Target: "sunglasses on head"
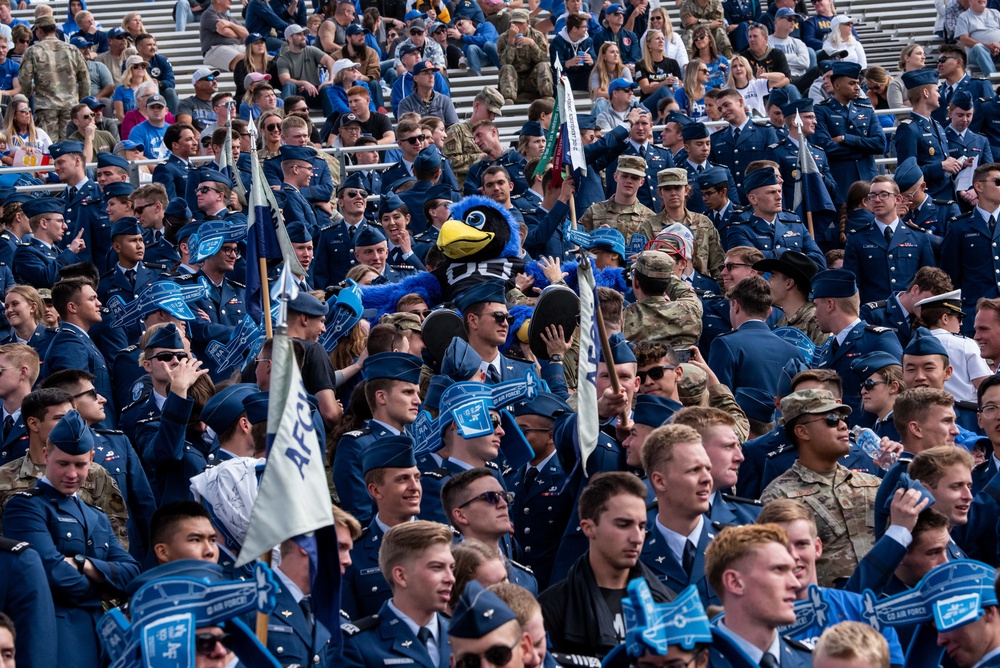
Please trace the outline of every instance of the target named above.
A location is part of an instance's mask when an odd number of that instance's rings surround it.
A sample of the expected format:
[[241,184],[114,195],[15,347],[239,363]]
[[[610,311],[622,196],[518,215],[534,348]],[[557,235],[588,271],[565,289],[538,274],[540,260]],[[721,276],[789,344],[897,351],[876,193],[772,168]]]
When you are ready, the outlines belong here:
[[422,134],[411,137],[401,140],[409,143],[412,145],[419,143],[417,142],[421,143],[427,139],[426,135]]
[[481,654],[466,654],[456,662],[458,668],[479,668],[483,659],[493,666],[505,666],[512,660],[514,647],[515,649],[520,641],[509,647],[502,645],[498,645],[491,647]]
[[181,351],[162,351],[150,357],[150,359],[168,363],[177,358],[178,361],[188,359],[188,353]]
[[228,633],[212,634],[214,633],[200,633],[195,635],[195,650],[197,655],[204,656],[211,656],[215,651],[217,644],[221,643],[227,652],[232,649],[232,636]]
[[513,493],[502,491],[487,491],[476,496],[459,506],[459,508],[463,508],[474,502],[482,500],[491,505],[499,505],[501,500],[510,505],[514,498]]
[[661,380],[665,375],[666,371],[676,369],[676,366],[672,365],[661,365],[652,367],[644,371],[638,371],[637,375],[641,382],[645,382],[648,376],[649,380],[657,381]]
[[839,427],[840,422],[847,420],[846,416],[836,412],[830,412],[818,419],[810,421],[806,424],[814,422],[824,422],[827,427],[834,428]]
[[861,388],[865,390],[871,392],[876,386],[887,383],[883,380],[877,380],[873,378],[869,378],[861,383]]

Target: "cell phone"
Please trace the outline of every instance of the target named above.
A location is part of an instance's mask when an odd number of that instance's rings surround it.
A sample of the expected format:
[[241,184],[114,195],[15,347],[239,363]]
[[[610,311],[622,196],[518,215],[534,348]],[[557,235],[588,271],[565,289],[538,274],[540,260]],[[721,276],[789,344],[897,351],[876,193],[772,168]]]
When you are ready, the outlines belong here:
[[690,349],[686,348],[679,349],[674,349],[674,352],[678,360],[678,363],[686,363],[691,360],[692,356]]

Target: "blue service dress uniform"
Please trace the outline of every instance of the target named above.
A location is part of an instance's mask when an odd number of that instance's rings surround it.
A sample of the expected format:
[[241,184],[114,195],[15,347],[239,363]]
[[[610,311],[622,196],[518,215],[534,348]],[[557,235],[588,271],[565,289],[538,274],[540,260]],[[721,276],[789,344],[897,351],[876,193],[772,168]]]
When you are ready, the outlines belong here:
[[[738,137],[735,136],[735,129],[731,126],[711,134],[711,154],[713,161],[728,168],[735,181],[739,202],[747,204],[746,195],[743,191],[743,183],[747,166],[754,161],[763,159],[768,146],[777,143],[778,139],[773,129],[757,125],[750,120],[740,129]],[[730,199],[734,196],[730,191]]]
[[[39,323],[32,334],[24,343],[32,348],[38,353],[40,359],[44,364],[44,355],[57,331],[55,328],[49,328],[43,324]],[[19,343],[21,342],[11,328],[11,334],[2,341],[3,344],[12,343]]]
[[0,579],[0,608],[13,620],[17,634],[15,645],[17,660],[29,668],[46,668],[57,665],[57,648],[52,640],[57,635],[55,611],[44,567],[38,553],[26,542],[0,537],[0,573],[5,574]]
[[952,175],[942,169],[942,163],[949,155],[949,146],[944,129],[938,122],[911,112],[909,118],[901,120],[897,126],[894,138],[894,144],[898,161],[901,162],[910,157],[916,157],[919,166],[924,175],[927,194],[934,198],[952,199],[954,195]]
[[977,166],[993,162],[993,152],[985,137],[968,129],[961,133],[958,132],[950,125],[945,128],[945,136],[948,142],[950,156],[959,159],[970,157],[978,158]]
[[[863,180],[869,181],[878,174],[875,158],[886,153],[886,139],[884,131],[870,103],[864,99],[852,100],[845,106],[832,97],[814,105],[817,122],[813,143],[825,150],[832,174],[837,183],[835,203],[839,205],[845,202],[848,189],[855,181]],[[833,142],[833,137],[843,136],[842,143]]]
[[719,336],[712,342],[709,357],[709,364],[719,377],[719,382],[728,387],[734,392],[740,388],[760,388],[772,396],[777,395],[783,365],[791,359],[802,357],[802,353],[797,347],[773,334],[765,322],[758,320],[748,320],[737,329]]
[[378,561],[378,553],[385,533],[377,520],[373,518],[362,534],[351,553],[352,564],[344,572],[341,596],[341,606],[351,619],[361,619],[378,613],[384,603],[392,597],[392,593],[387,582],[382,574]]
[[963,308],[966,316],[962,333],[969,334],[968,328],[974,320],[976,302],[983,297],[995,298],[1000,296],[1000,230],[990,230],[988,221],[977,208],[953,221],[948,227],[942,243],[941,267],[952,279],[955,288],[962,290]]
[[[638,148],[632,141],[628,141],[625,148],[621,155],[643,157],[647,164],[645,182],[637,189],[637,199],[641,204],[658,213],[662,210],[662,203],[658,194],[657,183],[657,175],[659,171],[673,167],[674,163],[669,150],[657,146],[650,142]],[[617,158],[607,172],[605,194],[609,199],[617,192],[617,182],[610,175],[617,170]]]
[[900,291],[893,294],[886,299],[863,303],[860,309],[860,318],[870,325],[893,328],[900,343],[904,348],[908,343],[912,334],[911,329],[916,317],[915,314],[909,314],[905,312],[899,300]]
[[[363,429],[348,432],[344,434],[338,442],[334,457],[332,477],[343,509],[352,514],[364,525],[373,519],[375,512],[374,504],[365,484],[362,463],[362,457],[366,448],[377,439],[395,434],[377,421],[369,420]],[[357,615],[351,614],[352,618],[357,619]]]
[[169,243],[163,235],[163,230],[155,231],[147,228],[143,233],[145,248],[144,260],[150,262],[167,265],[165,266],[172,268],[180,262],[180,256],[176,249]]
[[870,352],[880,351],[885,352],[901,360],[902,356],[902,348],[894,333],[888,328],[872,326],[859,320],[847,335],[842,344],[835,346],[835,337],[831,336],[820,350],[816,352],[818,362],[815,367],[833,369],[840,375],[843,385],[842,402],[852,408],[851,424],[857,424],[862,416],[862,407],[860,393],[860,381],[850,368],[851,361]]
[[513,149],[508,149],[502,153],[500,157],[495,160],[485,159],[475,163],[470,167],[465,179],[462,193],[466,196],[473,194],[481,194],[479,190],[482,184],[482,174],[490,167],[496,165],[504,167],[507,171],[514,186],[513,195],[522,193],[529,188],[524,171],[526,164],[525,158]]
[[[321,226],[329,218],[329,214],[315,206],[332,200],[334,193],[334,184],[328,163],[318,155],[310,161],[313,166],[313,170],[309,185],[301,189],[301,193],[310,204],[314,211],[317,220],[321,222]],[[269,158],[263,162],[263,170],[269,186],[280,186],[282,182],[281,157]]]
[[[801,143],[785,135],[775,144],[768,146],[764,158],[778,163],[783,181],[783,206],[790,209],[794,206],[796,182],[800,179],[799,166],[799,151]],[[813,211],[813,228],[819,242],[839,244],[839,215],[832,211]],[[833,177],[825,150],[806,141],[832,201],[836,198],[837,184]]]
[[280,189],[276,193],[276,201],[282,210],[283,220],[288,221],[302,221],[310,235],[314,237],[319,234],[320,226],[314,208],[304,196],[299,189],[287,183],[282,183]]
[[18,411],[17,416],[10,429],[3,438],[0,447],[0,466],[20,458],[26,454],[29,446],[29,438],[23,416]]
[[267,646],[271,654],[284,666],[318,666],[322,668],[330,666],[330,632],[318,619],[307,619],[306,611],[301,602],[297,602],[281,577],[275,576],[279,586],[276,595],[277,606],[269,615]]
[[161,413],[151,388],[141,387],[139,398],[128,404],[122,409],[118,427],[132,443],[136,443],[136,430],[138,422],[142,420],[148,420],[159,417]]
[[198,273],[175,277],[175,281],[182,286],[196,284],[200,277],[204,276],[211,286],[209,295],[189,304],[193,310],[201,309],[209,316],[209,321],[198,318],[190,323],[193,350],[196,356],[203,361],[215,381],[219,380],[215,362],[205,355],[205,349],[209,341],[216,340],[226,342],[233,330],[240,322],[246,313],[245,298],[245,288],[243,284],[226,277],[219,286],[214,285],[203,271],[199,269]]
[[713,495],[710,510],[706,515],[710,521],[718,527],[733,526],[740,526],[754,523],[762,510],[762,504],[759,500],[739,497],[722,491],[719,491]]
[[891,242],[887,242],[877,223],[873,222],[846,239],[843,268],[853,273],[856,277],[861,301],[866,302],[886,299],[897,291],[906,289],[919,268],[925,266],[934,267],[936,263],[929,236],[908,227],[897,220],[896,226],[891,238]]
[[914,210],[909,211],[904,218],[905,223],[916,230],[928,234],[936,259],[940,259],[943,237],[948,225],[958,218],[957,203],[951,199],[933,199],[927,195],[924,201]]
[[[178,197],[186,199],[189,173],[194,169],[190,163],[175,155],[170,153],[165,161],[154,168],[152,175],[153,182],[163,185],[167,193],[168,201]],[[195,211],[197,204],[189,201],[188,205]]]
[[14,254],[17,247],[21,242],[10,230],[3,230],[0,234],[0,261],[10,267],[14,266],[13,265]]
[[[116,266],[101,277],[97,290],[100,301],[105,305],[112,296],[120,296],[126,304],[132,302],[144,289],[165,275],[166,266],[140,262],[135,266],[134,284],[120,267]],[[124,328],[125,336],[129,344],[137,344],[143,331],[142,324],[138,321]]]
[[371,668],[375,666],[389,666],[410,665],[422,668],[449,668],[451,660],[451,649],[448,640],[448,622],[441,614],[436,615],[438,627],[437,642],[439,660],[436,665],[431,659],[426,647],[389,606],[387,601],[377,614],[355,622],[342,625],[341,629],[344,633],[344,649],[341,665],[350,668]]
[[806,254],[821,270],[826,267],[825,256],[797,215],[785,211],[778,213],[773,224],[752,213],[746,222],[730,226],[725,248],[730,248],[741,245],[754,247],[761,251],[767,259],[776,259],[784,250],[793,250]]
[[450,525],[441,502],[440,492],[447,479],[451,477],[453,471],[447,465],[447,460],[440,461],[436,456],[430,453],[424,453],[416,458],[418,468],[421,474],[422,499],[420,508],[419,519],[434,521],[444,524]]
[[1000,96],[989,95],[984,102],[977,104],[969,130],[985,137],[995,155],[1000,155]]
[[98,393],[108,401],[105,407],[108,418],[105,423],[115,424],[117,414],[114,403],[114,393],[109,369],[104,356],[87,333],[75,325],[63,322],[52,339],[48,349],[45,354],[41,377],[45,378],[57,371],[64,369],[80,369],[88,371],[95,376],[94,386]]
[[[730,202],[738,203],[738,188],[731,172],[726,166],[709,161],[704,165],[696,165],[686,159],[679,165],[685,168],[688,173],[688,184],[691,188],[686,205],[688,210],[708,216],[716,226],[717,231],[720,231],[720,238],[725,244],[725,237],[723,237],[717,221],[718,217],[710,215],[705,204],[701,191],[701,187],[698,181],[698,175],[706,169],[715,168],[724,170],[728,180],[728,195]],[[732,207],[727,207],[728,211],[732,211]]]
[[141,462],[131,443],[124,433],[117,430],[95,429],[94,462],[103,466],[114,480],[128,509],[127,527],[129,535],[129,551],[138,561],[143,561],[149,548],[148,535],[152,517],[157,508],[152,489]]
[[83,254],[78,255],[68,250],[59,250],[33,237],[29,241],[19,244],[15,250],[13,266],[14,276],[18,283],[29,285],[39,288],[51,288],[59,279],[59,269],[67,265],[84,261]]
[[[85,504],[78,497],[64,495],[42,480],[35,487],[17,493],[8,502],[4,510],[3,533],[5,537],[30,543],[38,553],[48,577],[55,607],[58,660],[54,665],[87,668],[99,668],[101,651],[95,624],[103,613],[102,600],[105,595],[122,595],[129,582],[140,573],[140,566],[120,545],[112,530],[108,517],[102,512]],[[106,579],[98,585],[63,559],[75,555],[84,555]]]
[[[968,92],[974,103],[975,112],[974,116],[979,113],[982,100],[990,100],[995,96],[990,81],[983,79],[974,79],[967,72],[953,87],[943,80],[939,85],[939,107],[932,112],[932,118],[947,128],[951,122],[948,116],[948,108],[955,95],[962,92]],[[992,162],[991,159],[985,162]]]
[[676,557],[656,523],[657,513],[653,511],[650,515],[644,544],[639,558],[657,577],[667,587],[674,592],[683,591],[688,585],[696,585],[703,606],[722,605],[720,600],[709,584],[705,571],[705,551],[710,543],[715,537],[717,530],[707,518],[702,519],[702,530],[696,547],[695,558],[689,575]]
[[86,248],[79,253],[79,258],[71,262],[94,262],[100,272],[107,271],[105,249],[110,248],[110,243],[100,248],[95,247],[92,231],[104,227],[111,228],[105,209],[105,202],[98,184],[88,178],[79,188],[72,186],[68,187],[62,196],[65,202],[64,217],[68,230],[59,245],[63,251],[82,229]]
[[[710,649],[709,664],[712,668],[739,668],[758,665],[738,646],[727,636],[713,625],[712,630],[713,641]],[[783,636],[779,634],[780,667],[785,668],[810,668],[812,664],[812,650],[804,644],[793,639]]]
[[[310,268],[313,284],[323,288],[337,284],[344,280],[347,273],[356,263],[353,251],[354,246],[352,234],[346,221],[341,220],[322,228],[319,238],[316,242],[315,258]],[[366,224],[363,219],[355,228],[360,228]]]

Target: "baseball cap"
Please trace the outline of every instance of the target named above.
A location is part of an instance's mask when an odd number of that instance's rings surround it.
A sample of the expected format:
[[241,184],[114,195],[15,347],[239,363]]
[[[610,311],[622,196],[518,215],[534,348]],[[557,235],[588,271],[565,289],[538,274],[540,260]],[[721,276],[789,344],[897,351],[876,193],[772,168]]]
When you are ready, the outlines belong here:
[[131,38],[130,34],[121,27],[114,27],[109,30],[107,34],[108,39]]
[[251,72],[245,76],[244,81],[244,88],[248,88],[254,83],[261,81],[271,81],[271,74],[264,74],[257,72]]
[[291,24],[284,29],[284,36],[286,40],[293,35],[301,33],[306,32],[306,28],[296,24]]
[[429,61],[420,61],[413,66],[412,75],[415,76],[420,73],[429,70],[434,72],[438,72],[440,70],[434,64]]
[[672,277],[675,264],[674,260],[665,252],[661,251],[643,251],[637,255],[633,268],[635,272],[644,276],[651,278],[668,279]]
[[407,28],[407,32],[413,32],[414,30],[425,31],[426,29],[426,25],[424,19],[418,18],[412,21]]
[[800,416],[810,414],[820,414],[838,411],[848,416],[852,410],[849,406],[842,404],[836,400],[831,392],[827,390],[812,389],[810,390],[800,390],[783,397],[780,403],[783,424],[787,424]]
[[128,139],[117,142],[113,149],[113,153],[118,153],[123,150],[144,150],[144,144]]
[[624,78],[618,78],[609,83],[608,90],[609,94],[619,90],[628,89],[634,90],[638,88],[638,85],[633,81],[628,80]]
[[334,77],[341,72],[347,69],[359,69],[360,65],[350,60],[350,59],[343,58],[335,61],[332,74]]
[[793,9],[785,7],[778,9],[775,15],[775,18],[796,17],[798,16]]
[[252,32],[247,35],[244,41],[244,45],[248,46],[259,41],[265,41],[265,37],[261,34],[256,32]]
[[196,69],[192,75],[192,85],[203,79],[210,77],[216,78],[220,75],[220,71],[206,66],[203,66]]
[[410,43],[405,43],[400,45],[398,52],[399,56],[401,57],[411,53],[419,52],[419,48],[414,45]]
[[86,104],[91,110],[95,110],[103,107],[104,105],[96,98],[92,96],[88,96],[81,99],[81,103]]
[[84,38],[80,36],[75,36],[71,38],[70,43],[73,46],[79,49],[91,48],[91,44]]
[[503,105],[505,100],[503,96],[495,87],[489,86],[485,86],[480,90],[475,99],[486,104],[489,111],[497,115],[501,115]]
[[157,94],[153,94],[148,97],[146,101],[146,106],[148,107],[157,105],[167,107],[165,99],[161,96]]
[[355,23],[351,23],[345,30],[345,34],[348,36],[363,34],[369,32],[367,29],[360,25]]

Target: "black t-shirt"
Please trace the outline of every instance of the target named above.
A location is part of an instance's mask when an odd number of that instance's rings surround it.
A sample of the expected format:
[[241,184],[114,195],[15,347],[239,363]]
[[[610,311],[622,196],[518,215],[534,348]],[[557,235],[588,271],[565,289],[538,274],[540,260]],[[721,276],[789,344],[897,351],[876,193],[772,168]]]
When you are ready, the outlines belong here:
[[625,628],[623,615],[622,600],[628,596],[627,589],[610,589],[599,587],[602,596],[614,620],[614,630],[618,643],[623,643],[625,640]]
[[758,66],[763,68],[767,72],[779,72],[791,79],[791,73],[785,54],[780,50],[773,48],[769,48],[762,58],[756,58],[748,48],[739,54],[750,61],[755,73]]
[[295,340],[302,344],[304,352],[301,370],[304,387],[309,394],[316,395],[323,390],[335,390],[335,371],[324,348],[317,342],[295,338]]
[[[682,75],[680,67],[676,60],[666,57],[661,60],[654,63],[652,71],[648,71],[645,66],[644,61],[640,60],[636,65],[636,74],[635,79],[637,83],[645,78],[651,83],[663,82],[667,77],[672,75],[680,79]],[[646,99],[649,95],[643,95],[641,99]]]

